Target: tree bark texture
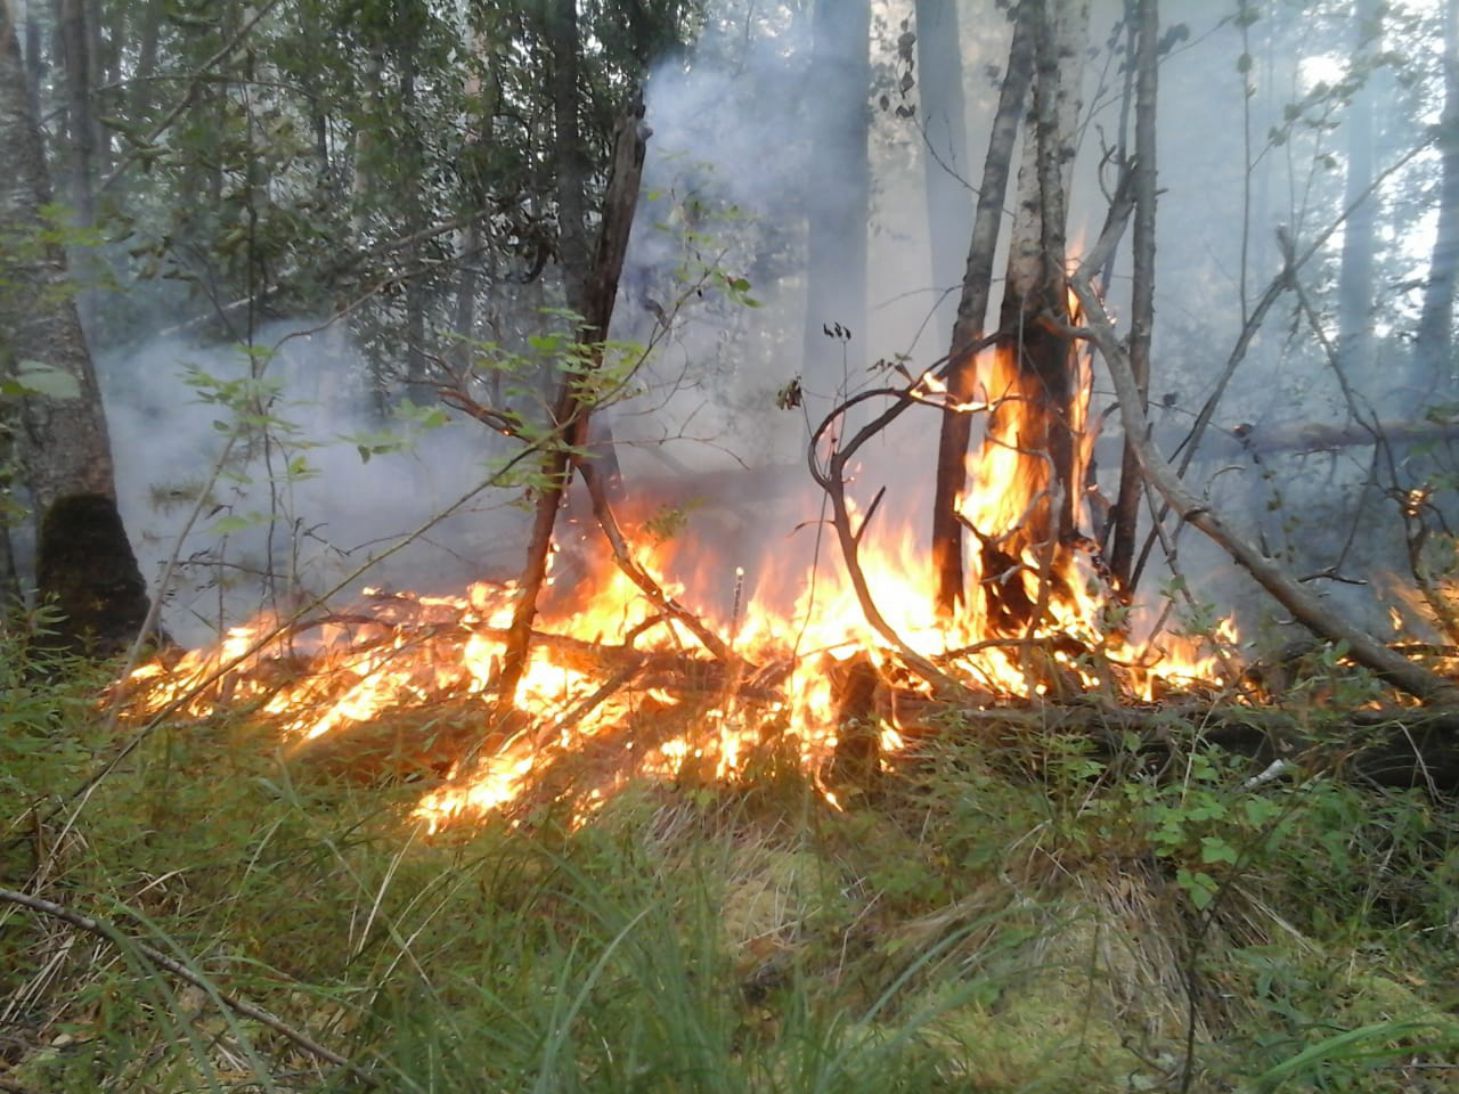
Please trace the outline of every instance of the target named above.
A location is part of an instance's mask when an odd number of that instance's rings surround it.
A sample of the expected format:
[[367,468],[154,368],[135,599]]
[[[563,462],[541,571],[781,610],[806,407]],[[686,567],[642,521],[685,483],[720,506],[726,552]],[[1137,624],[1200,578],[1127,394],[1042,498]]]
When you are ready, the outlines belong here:
[[91,37],[87,25],[85,0],[58,0],[56,13],[65,80],[66,132],[69,145],[68,193],[81,223],[89,226],[95,222],[94,186],[96,175],[96,127],[93,115],[91,82],[93,67],[91,55]]
[[1034,557],[1048,578],[1059,569],[1073,536],[1081,490],[1080,451],[1087,400],[1074,347],[1066,332],[1069,319],[1065,266],[1068,181],[1072,175],[1089,9],[1087,0],[1043,4],[1034,19],[1034,104],[1023,148],[1005,291],[998,325],[1008,341],[987,357],[979,382],[992,406],[978,464],[982,490],[967,515],[982,540],[982,575],[990,621],[1001,631],[1022,629],[1035,621],[1037,606],[1018,595],[1005,600],[1003,592],[1017,593],[1017,582],[989,580]]
[[0,278],[6,285],[0,296],[0,337],[8,341],[9,357],[18,368],[34,361],[68,374],[80,390],[79,398],[27,397],[23,403],[18,447],[26,483],[39,511],[66,493],[91,493],[114,497],[113,465],[99,388],[78,318],[62,249],[39,238],[46,225],[41,210],[52,198],[40,131],[30,114],[16,29],[6,7],[0,7],[0,148],[7,149],[8,169],[0,178]]
[[[1135,208],[1130,358],[1141,400],[1142,412],[1147,410],[1150,375],[1150,354],[1154,317],[1157,182],[1156,107],[1158,84],[1158,44],[1159,28],[1157,0],[1137,0],[1138,33],[1135,66],[1137,70],[1136,99]],[[1108,564],[1116,582],[1127,595],[1132,592],[1131,582],[1143,482],[1134,446],[1128,437],[1124,446],[1119,490],[1113,512],[1113,542]]]
[[34,507],[42,515],[37,572],[40,595],[53,599],[67,616],[58,627],[53,641],[73,651],[110,655],[130,642],[148,613],[145,587],[116,507],[113,467],[99,389],[70,291],[64,254],[56,243],[43,240],[44,219],[40,210],[50,199],[50,185],[39,128],[30,112],[17,29],[7,6],[0,6],[0,144],[10,155],[10,171],[0,183],[0,282],[7,288],[0,296],[0,358],[20,375],[34,361],[70,378],[77,394],[67,398],[28,394],[22,399],[18,445],[23,471]]
[[956,284],[965,259],[962,242],[971,230],[973,196],[964,180],[971,177],[965,114],[963,74],[957,5],[943,0],[916,0],[915,9],[918,102],[924,142],[923,161],[933,289],[937,292],[936,329],[943,344],[951,342],[953,319],[940,294]]
[[[830,395],[843,386],[847,376],[858,376],[865,357],[867,304],[867,228],[870,216],[870,172],[868,148],[870,113],[870,0],[814,0],[811,87],[813,137],[809,170],[812,199],[807,210],[807,289],[803,359],[804,384],[813,395]],[[825,332],[838,324],[850,334],[847,338],[828,338]]]
[[[977,384],[976,357],[965,349],[983,337],[992,282],[992,273],[1020,117],[1023,112],[1033,68],[1032,1],[1024,0],[1017,9],[1010,52],[987,150],[951,345],[947,385],[952,403],[965,406],[975,399]],[[972,414],[951,410],[944,412],[941,423],[932,520],[932,560],[937,577],[936,608],[941,614],[951,615],[964,598],[963,529],[956,510],[967,480],[967,459],[972,427]]]

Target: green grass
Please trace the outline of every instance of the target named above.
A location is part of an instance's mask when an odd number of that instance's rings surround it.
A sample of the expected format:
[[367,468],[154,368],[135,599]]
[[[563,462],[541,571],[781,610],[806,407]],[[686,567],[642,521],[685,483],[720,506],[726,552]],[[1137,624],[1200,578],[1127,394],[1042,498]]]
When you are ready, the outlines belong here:
[[[1189,966],[1197,984],[1194,1090],[1440,1091],[1456,1084],[1455,846],[1450,815],[1414,797],[1377,796],[1322,779],[1263,788],[1264,809],[1250,809],[1235,766],[1209,756],[1170,787],[1086,758],[1076,742],[1029,742],[1048,762],[988,752],[954,729],[839,814],[801,778],[770,763],[763,777],[740,789],[631,785],[582,828],[547,806],[516,828],[502,820],[429,838],[407,818],[420,786],[357,782],[290,757],[268,733],[238,719],[162,729],[144,742],[77,808],[63,798],[123,742],[104,738],[94,676],[37,684],[12,657],[0,671],[0,882],[116,924],[110,940],[13,906],[0,905],[0,1077],[24,1091],[356,1090],[367,1072],[387,1091],[1111,1091],[1180,1089],[1185,1052]],[[224,993],[259,1004],[356,1064],[356,1074],[318,1061],[260,1023],[220,1005]],[[202,988],[157,970],[135,943],[172,955],[198,975]],[[1207,873],[1219,896],[1201,913],[1191,873]]]

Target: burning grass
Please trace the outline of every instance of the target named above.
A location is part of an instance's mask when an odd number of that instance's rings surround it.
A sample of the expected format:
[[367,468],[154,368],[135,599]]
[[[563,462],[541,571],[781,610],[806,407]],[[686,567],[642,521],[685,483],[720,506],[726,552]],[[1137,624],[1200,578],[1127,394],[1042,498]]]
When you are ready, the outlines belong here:
[[[728,605],[703,617],[728,654],[716,659],[675,616],[688,589],[714,588],[719,555],[700,538],[684,537],[628,549],[670,600],[668,612],[589,541],[571,544],[534,633],[527,668],[508,707],[496,693],[517,593],[514,583],[477,583],[460,596],[371,591],[346,610],[285,621],[268,614],[232,629],[215,648],[164,655],[133,673],[117,692],[133,718],[200,718],[228,708],[246,709],[278,730],[286,746],[371,775],[389,766],[445,780],[421,798],[414,813],[435,827],[540,803],[545,792],[564,797],[581,818],[597,809],[615,788],[636,777],[737,782],[765,751],[792,756],[833,805],[838,755],[845,760],[852,736],[870,737],[870,767],[879,768],[926,728],[935,695],[866,619],[841,567],[765,560],[749,578],[739,570]],[[1016,631],[991,619],[979,600],[955,620],[933,618],[925,591],[932,582],[924,561],[905,536],[871,538],[862,556],[873,594],[902,640],[958,682],[962,706],[986,706],[1095,692],[1116,700],[1147,699],[1181,691],[1207,691],[1218,677],[1228,633],[1211,645],[1167,634],[1137,647],[1108,622],[1096,577],[1069,555],[1048,591],[1041,586],[1048,559],[990,575],[987,584],[1046,601],[1045,625]]]

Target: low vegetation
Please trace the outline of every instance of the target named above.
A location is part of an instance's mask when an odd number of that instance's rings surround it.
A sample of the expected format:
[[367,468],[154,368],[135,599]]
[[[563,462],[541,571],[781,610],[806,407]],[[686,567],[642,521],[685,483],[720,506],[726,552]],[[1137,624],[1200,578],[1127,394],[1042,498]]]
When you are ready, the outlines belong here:
[[[125,745],[131,731],[110,731],[95,699],[104,680],[73,665],[39,665],[14,646],[0,656],[0,786],[5,838],[0,881],[0,1088],[19,1091],[266,1089],[515,1090],[1221,1090],[1436,1091],[1454,1089],[1459,1043],[1454,930],[1459,926],[1459,844],[1452,810],[1420,793],[1381,792],[1309,770],[1254,784],[1250,764],[1186,740],[1158,771],[1132,756],[1095,759],[1080,739],[1026,731],[1021,747],[990,749],[954,721],[837,812],[792,764],[768,751],[742,785],[627,786],[584,825],[554,808],[429,837],[406,818],[420,784],[311,764],[241,713],[154,731],[90,789],[75,793]],[[233,1004],[260,1007],[348,1064],[332,1064]],[[15,902],[36,897],[94,921],[85,927]],[[180,964],[187,977],[159,968],[158,954]]]

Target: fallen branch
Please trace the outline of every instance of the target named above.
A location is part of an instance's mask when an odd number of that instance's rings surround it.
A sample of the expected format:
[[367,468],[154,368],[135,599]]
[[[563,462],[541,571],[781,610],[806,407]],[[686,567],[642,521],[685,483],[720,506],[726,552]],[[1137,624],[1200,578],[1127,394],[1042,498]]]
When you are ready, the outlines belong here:
[[[1214,429],[1193,461],[1231,461],[1244,457],[1288,454],[1302,455],[1373,446],[1375,429],[1391,445],[1405,445],[1434,441],[1459,442],[1459,423],[1426,421],[1357,421],[1344,422],[1301,422]],[[1100,438],[1095,452],[1101,464],[1118,461],[1123,438],[1113,435]]]
[[1327,608],[1298,581],[1236,533],[1207,504],[1190,491],[1173,467],[1155,451],[1149,440],[1149,427],[1131,361],[1092,283],[1093,270],[1082,266],[1069,281],[1082,306],[1086,327],[1082,333],[1095,344],[1106,361],[1114,383],[1125,434],[1130,441],[1142,473],[1184,521],[1196,526],[1222,548],[1307,628],[1327,640],[1345,645],[1352,658],[1395,686],[1427,702],[1459,704],[1459,686],[1396,653]]
[[345,1069],[367,1086],[374,1087],[380,1085],[377,1078],[346,1057],[322,1045],[265,1009],[221,990],[177,960],[140,941],[127,937],[114,923],[78,913],[54,902],[5,888],[0,888],[0,900],[61,921],[106,940],[121,950],[132,949],[154,965],[202,991],[230,1010],[265,1025],[314,1057]]

